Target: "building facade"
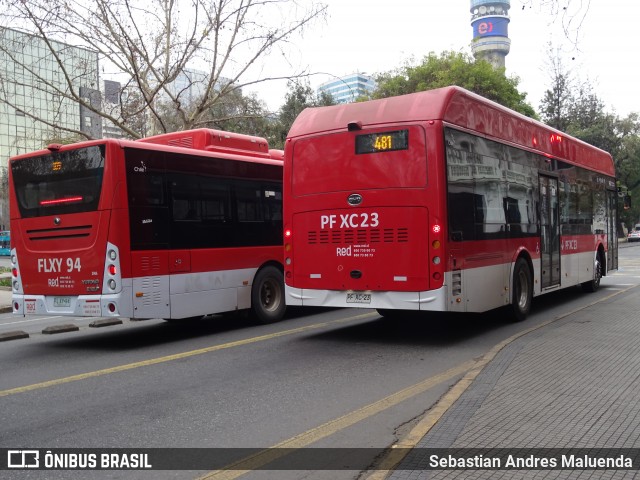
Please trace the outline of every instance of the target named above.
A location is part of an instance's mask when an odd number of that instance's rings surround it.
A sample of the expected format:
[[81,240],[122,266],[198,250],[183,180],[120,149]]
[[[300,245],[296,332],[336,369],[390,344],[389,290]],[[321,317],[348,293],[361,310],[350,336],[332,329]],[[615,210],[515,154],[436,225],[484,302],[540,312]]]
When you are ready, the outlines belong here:
[[373,92],[376,87],[376,83],[372,77],[362,73],[355,73],[325,82],[318,87],[318,93],[327,93],[331,95],[336,103],[350,103],[356,101],[360,96],[367,95]]
[[472,52],[477,60],[485,60],[490,63],[496,68],[505,68],[505,57],[509,53],[511,41],[508,35],[510,0],[471,0],[471,25],[473,29],[473,39],[471,44]]

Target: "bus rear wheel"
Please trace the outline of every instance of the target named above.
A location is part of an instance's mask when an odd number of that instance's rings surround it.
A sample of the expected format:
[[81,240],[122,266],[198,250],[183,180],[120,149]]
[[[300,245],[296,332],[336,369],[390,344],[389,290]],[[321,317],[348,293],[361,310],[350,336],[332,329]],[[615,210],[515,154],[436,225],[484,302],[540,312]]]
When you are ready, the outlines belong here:
[[598,290],[603,274],[603,265],[602,256],[600,252],[598,252],[595,257],[593,271],[593,279],[589,281],[582,283],[581,286],[583,291],[592,293]]
[[281,270],[274,266],[266,266],[257,273],[253,283],[251,298],[252,311],[258,322],[264,324],[273,323],[279,321],[283,318],[286,308],[284,292],[284,283],[283,274]]
[[531,271],[528,263],[524,258],[520,257],[516,262],[513,273],[512,290],[512,297],[510,306],[512,319],[517,322],[522,321],[527,317],[530,311],[533,295],[533,287]]

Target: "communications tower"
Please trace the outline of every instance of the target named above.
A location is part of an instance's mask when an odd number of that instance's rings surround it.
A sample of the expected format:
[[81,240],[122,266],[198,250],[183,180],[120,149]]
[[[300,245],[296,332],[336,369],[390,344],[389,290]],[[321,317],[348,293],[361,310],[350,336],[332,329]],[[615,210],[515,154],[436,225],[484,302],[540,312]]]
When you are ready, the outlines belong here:
[[477,60],[486,60],[496,68],[505,68],[505,56],[510,52],[510,41],[508,34],[510,0],[471,0],[471,25],[473,29],[472,52]]

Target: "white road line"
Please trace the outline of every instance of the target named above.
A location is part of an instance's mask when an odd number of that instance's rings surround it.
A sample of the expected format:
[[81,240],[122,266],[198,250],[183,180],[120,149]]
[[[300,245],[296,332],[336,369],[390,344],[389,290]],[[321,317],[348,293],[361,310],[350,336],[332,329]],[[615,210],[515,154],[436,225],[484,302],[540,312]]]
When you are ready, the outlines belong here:
[[1,323],[0,326],[3,325],[8,325],[24,323],[37,322],[43,320],[48,320],[58,318],[63,318],[61,317],[44,317],[46,318],[31,319],[27,320],[23,320],[11,322]]

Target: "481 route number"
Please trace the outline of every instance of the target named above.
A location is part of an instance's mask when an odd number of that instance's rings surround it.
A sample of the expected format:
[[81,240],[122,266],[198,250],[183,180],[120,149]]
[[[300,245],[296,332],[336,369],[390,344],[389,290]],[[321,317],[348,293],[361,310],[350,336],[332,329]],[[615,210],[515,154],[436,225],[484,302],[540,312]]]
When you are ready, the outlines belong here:
[[379,226],[379,215],[376,211],[371,213],[364,213],[342,214],[337,215],[333,214],[320,216],[320,229],[347,228],[374,228]]

